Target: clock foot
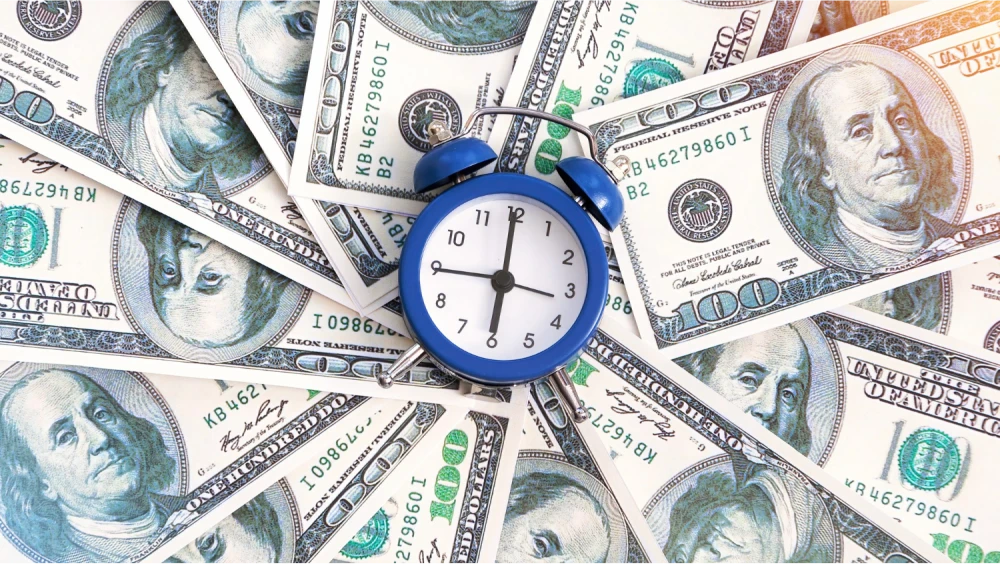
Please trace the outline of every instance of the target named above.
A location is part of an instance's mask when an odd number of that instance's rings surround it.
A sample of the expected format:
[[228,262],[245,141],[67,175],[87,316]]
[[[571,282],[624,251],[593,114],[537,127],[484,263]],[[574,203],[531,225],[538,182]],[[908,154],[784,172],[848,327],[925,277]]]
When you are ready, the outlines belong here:
[[552,374],[552,378],[560,392],[564,402],[571,412],[575,422],[582,423],[588,419],[588,413],[583,406],[578,394],[567,372],[561,368]]
[[379,385],[383,388],[389,388],[397,378],[409,370],[414,365],[418,363],[426,355],[424,350],[419,344],[415,344],[400,355],[394,363],[387,370],[383,372],[380,364],[376,364],[373,371]]

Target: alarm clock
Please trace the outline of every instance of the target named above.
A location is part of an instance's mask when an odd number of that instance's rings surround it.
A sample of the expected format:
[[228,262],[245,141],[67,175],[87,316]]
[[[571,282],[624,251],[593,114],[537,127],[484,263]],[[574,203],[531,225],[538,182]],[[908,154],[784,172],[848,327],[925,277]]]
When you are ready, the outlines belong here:
[[[463,129],[454,139],[444,123],[434,121],[428,129],[435,146],[418,161],[414,173],[414,189],[419,193],[452,184],[451,188],[436,197],[413,222],[402,251],[398,271],[400,297],[404,320],[416,344],[401,355],[389,369],[374,374],[384,388],[425,357],[450,374],[481,386],[492,387],[525,384],[550,376],[578,423],[588,418],[565,367],[577,358],[599,325],[608,289],[608,264],[602,240],[592,220],[613,231],[621,220],[624,204],[613,173],[596,160],[597,146],[592,133],[578,124],[555,115],[528,109],[498,107],[480,109],[470,116]],[[508,114],[543,119],[584,134],[589,141],[591,157],[566,157],[555,168],[572,192],[573,197],[547,181],[521,174],[498,172],[476,176],[472,174],[497,159],[496,153],[483,141],[470,135],[476,119],[488,114]]]

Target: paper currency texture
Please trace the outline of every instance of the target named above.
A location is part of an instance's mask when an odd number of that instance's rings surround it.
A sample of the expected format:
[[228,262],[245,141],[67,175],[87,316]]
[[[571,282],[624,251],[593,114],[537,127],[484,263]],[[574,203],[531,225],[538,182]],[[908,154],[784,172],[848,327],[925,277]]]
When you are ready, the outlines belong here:
[[910,8],[818,41],[586,113],[577,117],[595,132],[608,162],[624,154],[630,159],[632,176],[619,184],[626,202],[625,219],[612,236],[642,338],[681,353],[747,335],[995,254],[1000,225],[994,181],[1000,167],[992,141],[995,124],[989,95],[1000,77],[987,49],[996,39],[997,4],[932,4]]

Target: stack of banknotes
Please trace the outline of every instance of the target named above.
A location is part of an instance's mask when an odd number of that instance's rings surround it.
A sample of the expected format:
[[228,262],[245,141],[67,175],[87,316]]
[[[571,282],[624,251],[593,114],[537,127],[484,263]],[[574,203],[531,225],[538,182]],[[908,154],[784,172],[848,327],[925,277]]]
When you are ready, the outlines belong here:
[[[660,562],[1000,562],[1000,496],[986,469],[999,461],[1000,390],[1000,79],[1000,2],[551,0],[494,2],[60,1],[19,0],[0,4],[0,556],[3,562]],[[427,126],[437,119],[456,133],[473,110],[498,104],[544,111],[577,121],[596,135],[601,161],[623,164],[624,220],[604,238],[611,277],[602,325],[567,369],[590,416],[577,425],[547,380],[502,390],[482,390],[424,361],[386,390],[374,378],[412,344],[402,318],[396,269],[410,226],[434,195],[412,190],[413,166],[433,145]],[[474,132],[499,154],[493,170],[532,175],[562,187],[554,165],[585,151],[577,134],[522,116],[477,122]]]

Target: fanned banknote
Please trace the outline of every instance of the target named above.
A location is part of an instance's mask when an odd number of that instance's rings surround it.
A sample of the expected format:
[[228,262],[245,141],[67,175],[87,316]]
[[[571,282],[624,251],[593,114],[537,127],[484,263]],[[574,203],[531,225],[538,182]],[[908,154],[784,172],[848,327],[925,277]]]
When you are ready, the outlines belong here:
[[[541,110],[572,118],[574,113],[663,86],[718,67],[724,67],[803,42],[816,6],[811,2],[765,2],[759,5],[675,3],[638,0],[634,2],[542,2],[537,5],[504,97],[505,105]],[[562,158],[584,154],[579,143],[567,128],[534,120],[499,116],[488,141],[500,157],[496,170],[532,175],[561,186],[553,167]],[[403,239],[410,223],[378,219],[381,213],[352,209],[334,204],[323,204],[354,258],[356,269],[375,295],[398,287],[395,269]],[[618,307],[605,310],[623,325],[635,326],[619,276],[613,276],[609,306],[619,297]],[[327,253],[349,290],[356,292],[352,276],[339,267],[336,252]],[[678,45],[703,45],[698,53],[681,54]],[[661,28],[665,21],[684,29],[669,35]]]
[[[470,113],[480,107],[499,104],[534,7],[534,1],[504,2],[342,2],[321,4],[317,22],[317,32],[303,105],[301,125],[304,139],[294,159],[289,194],[416,216],[438,191],[416,195],[413,189],[413,170],[418,160],[432,147],[427,127],[434,120],[442,121],[456,134]],[[489,121],[477,123],[476,135],[485,137]]]
[[809,40],[817,39],[873,20],[904,8],[919,4],[923,0],[881,0],[877,1],[865,0],[822,0],[809,34]]
[[[230,98],[167,2],[88,2],[72,3],[67,16],[47,11],[42,4],[5,4],[0,10],[0,55],[5,64],[0,67],[0,133],[50,157],[213,238],[260,263],[343,304],[353,303]],[[92,198],[93,193],[82,189],[72,194],[79,201]]]
[[[398,333],[296,283],[164,215],[5,139],[0,148],[0,327],[0,357],[209,378],[227,378],[406,399],[464,402],[458,381],[427,362],[415,368],[399,384],[387,390],[378,386],[372,373],[376,365],[385,368],[412,343]],[[93,197],[77,200],[71,195],[78,190]]]
[[[319,2],[309,1],[279,3],[254,1],[236,2],[174,0],[172,5],[253,133],[282,183],[288,185],[319,6]],[[354,216],[371,211],[293,197],[296,208],[308,225],[350,296],[354,309],[366,315],[397,296],[366,285],[367,273],[381,271],[385,255],[373,260],[361,253],[373,254],[379,249],[366,249],[354,242],[361,239],[353,233],[371,229],[363,220],[357,221]],[[351,215],[339,215],[342,208]]]
[[[475,560],[494,498],[500,495],[501,511],[517,447],[517,435],[523,414],[511,408],[522,404],[526,393],[521,389],[515,394],[520,403],[499,408],[505,415],[478,412],[441,414],[439,405],[423,404],[388,413],[392,423],[374,438],[380,426],[358,426],[355,433],[365,441],[341,438],[314,460],[294,469],[255,500],[241,507],[174,556],[175,561],[304,562],[357,561],[417,561],[423,547],[431,551],[433,535],[455,527],[470,534],[468,538],[455,537],[455,542],[465,541],[473,550],[463,553]],[[449,520],[455,524],[441,527],[436,521]],[[452,546],[440,546],[450,555]],[[237,542],[250,537],[254,542]]]
[[622,225],[612,236],[642,337],[675,356],[754,333],[997,253],[1000,225],[995,178],[1000,174],[1000,160],[992,141],[1000,122],[989,93],[1000,87],[996,50],[1000,4],[987,2],[959,5],[949,2],[916,6],[817,41],[576,116],[596,133],[606,162],[627,155],[632,176],[619,184],[626,202]]
[[991,559],[1000,558],[1000,547],[993,536],[1000,496],[993,500],[993,463],[999,462],[1000,404],[1000,356],[982,350],[980,346],[941,336],[850,306],[674,359],[676,363],[846,485],[942,551],[964,553],[973,561],[981,549]]
[[1000,258],[992,257],[985,260],[879,293],[854,303],[857,306],[921,328],[951,336],[967,344],[1000,353]]
[[560,402],[552,385],[546,380],[529,385],[530,395],[521,443],[502,529],[499,534],[498,562],[658,562],[664,560],[629,491],[600,441],[588,426],[578,427]]
[[[641,508],[667,560],[675,562],[716,561],[777,562],[939,561],[943,558],[927,542],[907,530],[782,441],[762,429],[754,419],[736,409],[651,346],[605,322],[570,372],[590,415],[590,422],[582,424],[600,436]],[[881,466],[884,460],[880,453],[872,463]],[[830,414],[827,425],[839,423]]]
[[[544,111],[569,119],[580,112],[657,89],[698,75],[725,68],[805,42],[816,11],[816,2],[785,1],[743,2],[665,2],[652,0],[583,2],[542,0],[537,7],[505,94],[505,105]],[[532,175],[562,185],[554,168],[561,159],[585,154],[580,143],[567,127],[530,118],[498,116],[488,142],[499,155],[495,170]]]
[[2,363],[0,383],[0,561],[106,562],[161,561],[196,536],[200,527],[231,512],[308,458],[326,442],[354,427],[379,408],[393,411],[404,402],[231,381],[216,381],[82,367],[27,363]]

